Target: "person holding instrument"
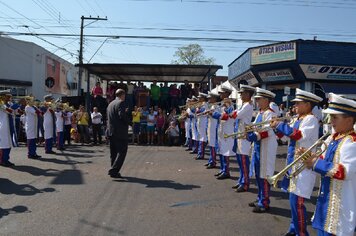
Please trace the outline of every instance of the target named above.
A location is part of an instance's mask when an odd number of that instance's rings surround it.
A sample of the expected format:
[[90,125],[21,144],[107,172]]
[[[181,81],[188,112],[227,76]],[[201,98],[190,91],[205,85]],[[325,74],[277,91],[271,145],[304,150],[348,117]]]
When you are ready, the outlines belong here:
[[[339,235],[348,236],[353,236],[356,225],[356,204],[355,200],[356,192],[356,134],[353,126],[356,121],[356,102],[339,96],[330,92],[329,97],[329,108],[322,112],[331,115],[331,124],[336,132],[327,139],[327,149],[324,157],[312,153],[309,158],[304,161],[306,167],[321,175],[321,181],[318,199],[317,200],[315,213],[313,219],[312,225],[317,231],[319,236]],[[302,148],[300,152],[305,151]]]
[[[270,186],[267,180],[267,177],[273,175],[275,167],[275,163],[277,148],[277,143],[274,131],[270,128],[268,123],[267,123],[254,131],[248,132],[247,137],[247,141],[253,142],[252,159],[252,165],[254,168],[258,191],[258,196],[256,201],[249,203],[249,207],[253,207],[253,213],[263,213],[269,210],[269,204]],[[277,116],[269,106],[271,101],[276,95],[268,90],[257,88],[255,98],[260,110],[253,124],[263,123],[270,121]]]
[[[276,128],[278,132],[289,137],[290,139],[287,157],[287,165],[293,162],[293,161],[297,156],[295,153],[296,147],[301,147],[308,148],[314,144],[318,140],[319,126],[318,120],[312,113],[312,109],[315,105],[322,101],[322,98],[314,94],[297,88],[296,91],[296,98],[291,102],[295,102],[297,116],[291,123],[291,125],[285,122],[274,121],[271,123],[271,127]],[[294,178],[288,179],[290,178],[285,177],[282,182],[282,189],[288,190],[290,192],[289,197],[292,216],[291,223],[288,231],[286,234],[287,236],[294,235],[309,235],[307,231],[307,218],[306,209],[304,203],[305,199],[310,199],[315,183],[315,173],[308,169],[304,169]],[[295,166],[288,172],[293,171],[298,167]]]
[[[236,139],[235,137],[233,150],[236,154],[237,162],[239,166],[240,173],[240,177],[236,185],[232,187],[237,192],[244,192],[248,190],[250,182],[249,179],[249,170],[250,160],[249,156],[251,144],[248,140],[244,139]],[[247,85],[240,85],[240,88],[238,92],[240,96],[243,103],[241,107],[235,111],[235,124],[234,131],[236,132],[245,130],[245,125],[249,125],[251,122],[253,114],[253,105],[251,99],[255,91],[255,88]]]

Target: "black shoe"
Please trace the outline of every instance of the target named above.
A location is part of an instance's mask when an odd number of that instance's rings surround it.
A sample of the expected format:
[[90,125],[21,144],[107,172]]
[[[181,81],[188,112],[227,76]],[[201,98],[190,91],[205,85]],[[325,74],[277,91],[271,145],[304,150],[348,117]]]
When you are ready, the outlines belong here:
[[216,168],[216,165],[214,164],[210,164],[205,168],[209,169],[213,169]]
[[41,158],[41,156],[36,154],[35,157],[37,158]]
[[292,232],[287,232],[287,233],[283,235],[285,236],[296,236],[296,233]]
[[256,207],[258,202],[257,200],[253,202],[251,202],[247,205],[250,207]]
[[114,173],[109,175],[111,176],[109,177],[114,178],[122,178],[121,174],[119,173]]
[[215,176],[219,176],[223,174],[223,172],[219,172],[214,175]]
[[187,148],[187,149],[184,150],[186,151],[191,151],[192,149],[191,148]]
[[268,208],[267,208],[259,206],[255,206],[253,210],[252,211],[252,212],[257,213],[264,213],[268,211],[270,209]]
[[232,189],[237,189],[241,186],[238,184],[233,186],[232,185]]
[[34,156],[28,156],[29,159],[36,159],[40,158],[36,155],[32,155]]
[[194,159],[197,160],[203,160],[205,158],[198,156]]
[[48,154],[56,154],[56,152],[52,151],[48,151],[44,153]]
[[194,151],[190,151],[190,154],[196,154],[198,152]]
[[0,165],[4,167],[11,167],[11,165],[7,162],[3,162],[5,163],[1,163]]
[[15,164],[9,161],[5,162],[11,167],[11,166],[15,166]]
[[206,166],[206,167],[210,165],[211,164],[207,163],[203,165]]
[[242,186],[240,186],[234,191],[239,192],[246,192],[247,190]]
[[229,176],[231,175],[227,174],[224,173],[220,175],[216,178],[219,180],[229,179],[231,177]]

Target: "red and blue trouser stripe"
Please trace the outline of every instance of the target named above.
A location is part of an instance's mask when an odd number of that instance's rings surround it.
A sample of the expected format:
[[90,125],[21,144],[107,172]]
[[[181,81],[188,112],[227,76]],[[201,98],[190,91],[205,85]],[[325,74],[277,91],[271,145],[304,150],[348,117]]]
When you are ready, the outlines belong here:
[[29,156],[33,156],[37,155],[36,152],[36,139],[27,139],[28,157]]
[[199,141],[198,152],[198,158],[200,159],[204,159],[205,149],[205,144],[207,144],[203,141]]
[[228,175],[230,174],[229,163],[229,156],[220,155],[220,166],[221,172]]
[[209,165],[214,165],[215,167],[216,163],[216,149],[217,148],[210,146],[210,156],[208,162]]
[[45,139],[45,152],[51,152],[53,147],[53,138],[48,138],[50,139]]
[[57,149],[61,149],[64,148],[64,133],[63,131],[61,132],[57,132]]
[[240,177],[238,180],[237,185],[244,186],[242,187],[246,190],[248,190],[250,182],[249,175],[250,169],[249,171],[250,164],[250,160],[248,155],[237,154],[236,156],[240,171]]
[[292,193],[290,193],[289,197],[292,216],[289,232],[296,233],[296,235],[301,236],[309,236],[309,234],[307,231],[307,225],[306,218],[307,220],[306,208],[304,204],[305,199]]

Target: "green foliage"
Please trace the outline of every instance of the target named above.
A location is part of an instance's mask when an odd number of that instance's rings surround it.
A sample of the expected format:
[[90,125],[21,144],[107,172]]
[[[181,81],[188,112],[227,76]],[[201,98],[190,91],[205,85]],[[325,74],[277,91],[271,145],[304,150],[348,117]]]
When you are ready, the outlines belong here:
[[177,50],[174,55],[175,60],[172,60],[172,64],[178,64],[197,65],[211,65],[215,63],[215,59],[213,58],[208,58],[204,55],[204,51],[202,47],[198,44],[188,44],[190,45],[183,46],[177,49]]

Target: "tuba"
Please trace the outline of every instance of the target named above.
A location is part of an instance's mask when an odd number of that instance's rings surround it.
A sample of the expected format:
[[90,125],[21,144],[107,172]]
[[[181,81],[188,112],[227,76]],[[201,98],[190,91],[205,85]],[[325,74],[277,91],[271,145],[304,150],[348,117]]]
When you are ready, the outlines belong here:
[[[327,145],[324,140],[324,139],[330,135],[330,134],[331,133],[327,132],[303,153],[296,158],[293,162],[288,165],[278,173],[275,175],[271,177],[267,177],[267,181],[276,188],[277,188],[277,184],[279,180],[283,178],[285,176],[290,179],[293,178],[297,177],[297,175],[303,171],[306,167],[303,161],[308,159],[311,155],[311,150],[315,148],[320,149],[315,153],[318,157],[319,156],[325,152],[327,148],[326,149]],[[295,166],[297,166],[297,168],[289,174],[287,172]],[[324,148],[321,147],[324,145]]]

